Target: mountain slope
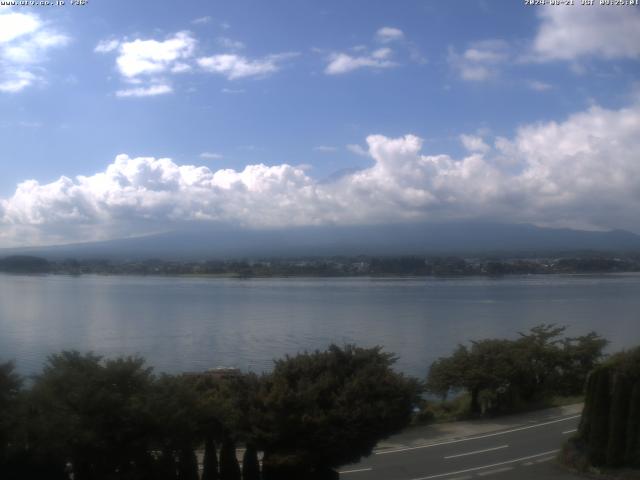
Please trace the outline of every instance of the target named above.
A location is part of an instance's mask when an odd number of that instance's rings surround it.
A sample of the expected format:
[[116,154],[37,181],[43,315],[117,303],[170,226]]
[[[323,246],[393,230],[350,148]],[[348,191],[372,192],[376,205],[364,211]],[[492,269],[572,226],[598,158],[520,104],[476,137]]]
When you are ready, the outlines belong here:
[[543,254],[553,252],[602,251],[615,252],[640,251],[640,236],[621,230],[602,232],[542,228],[526,224],[509,224],[478,222],[450,222],[446,223],[404,224],[377,226],[337,227],[306,227],[283,230],[244,230],[233,228],[206,229],[164,233],[142,237],[99,242],[56,246],[0,250],[0,256],[15,254],[37,255],[52,258],[95,258],[128,259],[156,258],[182,260],[190,259],[276,256],[280,257],[346,255],[461,254],[517,253],[522,254]]

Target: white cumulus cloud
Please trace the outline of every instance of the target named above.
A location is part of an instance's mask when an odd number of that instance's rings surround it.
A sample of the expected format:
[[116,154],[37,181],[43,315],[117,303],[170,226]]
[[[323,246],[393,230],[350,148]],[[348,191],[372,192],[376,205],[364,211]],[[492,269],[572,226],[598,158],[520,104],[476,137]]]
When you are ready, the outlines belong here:
[[379,29],[376,33],[376,39],[383,43],[387,43],[404,39],[404,34],[402,30],[398,28],[385,26]]
[[161,95],[173,92],[172,91],[172,86],[165,84],[157,84],[144,87],[137,87],[124,89],[116,91],[116,96],[121,97],[144,97]]
[[349,144],[345,146],[347,150],[352,153],[361,156],[368,156],[369,154],[368,150],[360,145],[356,144]]
[[[281,69],[285,61],[297,55],[294,51],[269,55],[254,59],[234,53],[224,53],[208,56],[197,56],[198,42],[190,31],[180,31],[169,36],[162,40],[137,38],[132,40],[124,39],[107,39],[98,43],[93,50],[98,53],[116,52],[116,68],[126,86],[115,93],[120,97],[145,97],[162,95],[173,92],[172,75],[205,72],[222,75],[231,80],[248,77],[264,77]],[[218,37],[218,45],[233,52],[245,47],[242,42],[225,37]]]
[[245,45],[242,41],[234,40],[228,37],[219,37],[216,42],[222,47],[231,50],[240,50],[245,48]]
[[579,6],[575,8],[546,8],[538,10],[541,23],[533,44],[533,57],[540,61],[562,60],[571,61],[586,57],[598,57],[606,59],[627,58],[640,58],[640,10],[636,8],[595,5],[591,7]]
[[133,79],[145,75],[157,75],[168,71],[179,62],[192,56],[196,45],[196,41],[189,32],[179,32],[164,41],[138,39],[122,43],[118,49],[119,54],[116,60],[118,70],[126,79]]
[[212,21],[212,17],[208,16],[202,16],[204,17],[199,17],[192,20],[192,23],[198,25],[202,25],[210,23]]
[[120,45],[120,41],[116,39],[111,39],[107,40],[103,40],[98,43],[94,49],[94,52],[99,53],[108,53],[113,51],[117,49]]
[[359,44],[340,51],[333,51],[327,54],[327,50],[316,48],[312,49],[317,53],[324,55],[326,62],[324,73],[328,75],[343,75],[358,70],[366,69],[375,71],[399,66],[410,62],[418,64],[425,64],[427,60],[415,43],[407,40],[403,31],[397,27],[383,26],[377,30],[374,36],[374,42],[370,45]]
[[325,153],[334,153],[338,151],[337,147],[326,145],[318,145],[313,148],[313,150],[318,152]]
[[189,31],[180,31],[162,40],[137,38],[132,40],[111,38],[100,41],[93,50],[97,53],[104,54],[115,52],[116,56],[115,65],[126,87],[116,91],[116,96],[124,98],[129,97],[152,97],[173,92],[173,88],[169,77],[174,74],[189,72],[192,68],[189,62],[193,57],[197,42]]
[[12,12],[8,13],[0,13],[0,92],[9,93],[17,93],[32,85],[45,82],[42,65],[47,59],[47,54],[49,50],[67,45],[70,40],[68,36],[51,28],[42,21],[38,15],[31,13]]
[[298,54],[289,51],[288,53],[275,54],[256,59],[250,59],[244,56],[233,54],[221,54],[205,57],[198,58],[197,62],[200,67],[208,72],[222,75],[231,80],[248,77],[262,77],[271,74],[280,70],[284,61]]
[[505,41],[496,39],[473,42],[468,48],[461,53],[457,52],[454,48],[449,48],[448,57],[448,62],[458,73],[462,80],[478,82],[488,80],[497,76],[499,72],[499,67],[509,59],[509,46]]
[[490,147],[484,141],[482,137],[476,135],[472,135],[462,134],[460,137],[461,142],[465,148],[470,152],[474,152],[485,153],[489,151]]
[[526,83],[526,84],[530,89],[538,92],[542,92],[547,91],[552,89],[553,87],[551,84],[544,82],[536,80],[531,80]]
[[222,222],[256,228],[332,224],[372,224],[385,222],[485,218],[559,226],[594,228],[626,228],[640,232],[640,163],[636,154],[640,149],[640,103],[636,102],[618,110],[593,106],[560,122],[536,123],[520,127],[512,138],[497,138],[492,150],[485,139],[473,136],[460,137],[470,151],[459,159],[447,154],[423,153],[423,141],[413,134],[394,138],[370,134],[361,150],[371,157],[371,166],[328,181],[316,181],[303,168],[287,164],[268,166],[257,162],[240,170],[226,169],[213,170],[204,166],[180,165],[168,158],[118,156],[105,170],[90,176],[62,177],[54,182],[42,184],[32,179],[21,183],[11,197],[0,200],[0,244],[50,243],[108,238],[176,228],[188,222]]
[[212,152],[203,152],[198,156],[201,158],[211,160],[215,160],[222,159],[223,155],[218,153]]
[[358,69],[366,68],[377,69],[391,68],[398,65],[391,60],[392,50],[388,48],[382,48],[373,51],[369,54],[355,55],[344,53],[334,53],[329,56],[328,63],[325,69],[325,73],[329,75],[335,75],[348,73]]

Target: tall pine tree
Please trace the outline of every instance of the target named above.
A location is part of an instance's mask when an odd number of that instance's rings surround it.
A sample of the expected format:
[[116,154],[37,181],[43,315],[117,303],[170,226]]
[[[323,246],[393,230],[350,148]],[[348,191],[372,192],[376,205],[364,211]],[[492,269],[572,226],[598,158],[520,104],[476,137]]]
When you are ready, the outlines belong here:
[[203,465],[202,480],[219,480],[218,463],[216,448],[214,440],[211,436],[207,436],[205,440],[205,449],[204,454]]
[[223,443],[220,456],[220,480],[241,480],[241,471],[237,460],[235,443],[231,439],[227,439]]

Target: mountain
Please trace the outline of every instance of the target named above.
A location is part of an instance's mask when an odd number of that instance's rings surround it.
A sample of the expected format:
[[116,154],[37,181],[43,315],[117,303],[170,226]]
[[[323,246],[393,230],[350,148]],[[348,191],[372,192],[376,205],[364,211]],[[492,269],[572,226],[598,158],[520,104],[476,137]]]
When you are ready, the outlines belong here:
[[87,259],[94,258],[129,260],[152,258],[172,260],[193,260],[213,258],[330,256],[337,255],[399,255],[416,254],[451,255],[498,254],[544,255],[551,253],[595,251],[619,252],[640,251],[640,236],[626,231],[618,230],[601,232],[543,228],[527,224],[510,224],[479,222],[450,222],[446,223],[401,224],[379,226],[307,227],[265,230],[245,230],[237,228],[200,229],[165,233],[141,237],[99,242],[43,247],[0,249],[0,256],[23,254],[42,256],[50,259],[73,258]]

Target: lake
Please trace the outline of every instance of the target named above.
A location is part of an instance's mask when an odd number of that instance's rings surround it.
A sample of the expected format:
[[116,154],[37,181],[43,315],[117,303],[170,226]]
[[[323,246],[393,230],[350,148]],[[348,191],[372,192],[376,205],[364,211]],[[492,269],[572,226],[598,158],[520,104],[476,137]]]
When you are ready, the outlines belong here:
[[0,360],[15,359],[19,372],[32,373],[39,371],[47,355],[66,349],[90,350],[107,356],[142,354],[157,371],[195,371],[217,366],[233,366],[258,372],[270,370],[274,358],[304,350],[323,349],[331,343],[355,343],[361,346],[381,345],[398,355],[397,369],[424,378],[432,360],[450,353],[459,342],[490,337],[516,337],[518,332],[544,322],[567,325],[570,336],[596,331],[611,341],[610,351],[640,344],[640,274],[608,275],[557,275],[492,278],[293,278],[243,279],[105,276],[28,276],[0,275]]

